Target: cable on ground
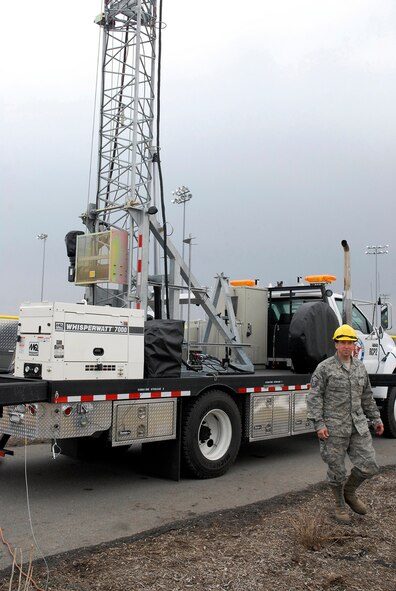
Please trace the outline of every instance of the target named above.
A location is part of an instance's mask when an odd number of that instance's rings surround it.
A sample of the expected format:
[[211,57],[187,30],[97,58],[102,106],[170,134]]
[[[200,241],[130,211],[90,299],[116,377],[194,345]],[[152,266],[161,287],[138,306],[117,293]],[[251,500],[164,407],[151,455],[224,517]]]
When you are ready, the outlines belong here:
[[25,482],[26,496],[28,515],[30,527],[33,539],[36,547],[44,562],[46,568],[47,576],[45,590],[47,589],[49,580],[49,569],[48,564],[44,555],[38,543],[34,532],[31,514],[28,482],[27,465],[27,437],[25,431],[24,461],[24,468]]

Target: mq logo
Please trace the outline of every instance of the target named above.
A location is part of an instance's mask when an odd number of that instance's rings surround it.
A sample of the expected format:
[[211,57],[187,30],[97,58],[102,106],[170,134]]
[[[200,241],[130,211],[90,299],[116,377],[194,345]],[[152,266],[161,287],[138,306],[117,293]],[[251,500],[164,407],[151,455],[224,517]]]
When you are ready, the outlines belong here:
[[39,343],[37,342],[30,342],[29,345],[28,351],[30,356],[38,356],[39,354]]

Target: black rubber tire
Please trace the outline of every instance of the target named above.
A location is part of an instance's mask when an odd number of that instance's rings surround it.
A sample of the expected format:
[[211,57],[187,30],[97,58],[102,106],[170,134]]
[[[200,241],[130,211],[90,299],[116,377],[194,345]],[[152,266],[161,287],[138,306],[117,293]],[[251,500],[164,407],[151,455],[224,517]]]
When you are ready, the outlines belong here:
[[241,417],[237,405],[229,395],[219,390],[209,390],[191,402],[183,414],[182,433],[182,461],[184,470],[190,475],[201,479],[205,479],[218,477],[226,473],[235,460],[241,444]]
[[381,417],[384,424],[384,436],[391,438],[396,438],[396,387],[389,388],[387,400],[384,401],[381,411]]

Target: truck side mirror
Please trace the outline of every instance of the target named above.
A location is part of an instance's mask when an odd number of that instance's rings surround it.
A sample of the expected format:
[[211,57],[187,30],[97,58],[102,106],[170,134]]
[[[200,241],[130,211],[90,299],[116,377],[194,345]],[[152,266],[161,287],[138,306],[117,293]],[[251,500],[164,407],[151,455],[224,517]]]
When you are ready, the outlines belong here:
[[388,330],[392,328],[392,308],[391,304],[388,303],[386,304],[381,305],[381,326],[384,330]]

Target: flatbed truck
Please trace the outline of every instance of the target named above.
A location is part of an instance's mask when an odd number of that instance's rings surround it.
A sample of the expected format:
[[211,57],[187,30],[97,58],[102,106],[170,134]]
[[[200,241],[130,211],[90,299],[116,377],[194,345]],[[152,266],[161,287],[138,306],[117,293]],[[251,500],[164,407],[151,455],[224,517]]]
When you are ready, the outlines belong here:
[[[145,463],[157,474],[179,479],[182,471],[198,478],[209,478],[223,475],[234,462],[241,444],[296,435],[313,431],[307,417],[306,399],[309,394],[311,371],[297,372],[287,363],[283,366],[271,357],[266,369],[252,373],[238,372],[220,363],[216,369],[205,367],[205,361],[198,372],[190,368],[181,371],[173,366],[172,375],[144,377],[143,370],[144,357],[151,352],[144,352],[142,311],[57,303],[29,305],[21,308],[15,366],[16,375],[0,375],[0,457],[11,452],[6,447],[9,437],[50,439],[57,449],[65,453],[81,453],[88,448],[98,457],[107,447],[122,448],[141,443]],[[388,370],[395,345],[390,338],[391,354],[381,353],[380,366],[388,372],[369,373],[372,385],[379,394],[377,401],[389,436],[396,437],[396,374]],[[290,293],[291,289],[282,287],[282,292],[272,291],[269,301],[272,307],[283,293]],[[310,304],[306,301],[308,292],[304,289],[304,300],[299,307],[302,311]],[[136,362],[128,375],[128,358]],[[111,349],[117,351],[117,359],[106,352]],[[129,351],[127,359],[122,357],[121,349]],[[74,314],[79,314],[79,322],[74,322]]]
[[[171,242],[166,217],[161,162],[159,85],[162,23],[156,0],[108,0],[95,21],[102,29],[102,66],[96,199],[80,217],[86,229],[69,232],[65,239],[69,260],[68,281],[85,287],[84,304],[41,303],[22,306],[19,314],[14,374],[0,376],[0,458],[13,452],[5,447],[10,436],[52,439],[54,449],[76,454],[86,445],[99,455],[106,447],[121,448],[140,443],[148,464],[178,480],[182,466],[195,477],[206,478],[223,475],[234,461],[242,441],[252,442],[311,431],[307,418],[306,402],[313,365],[331,353],[331,328],[341,322],[336,300],[322,284],[313,295],[293,287],[270,291],[250,285],[231,286],[220,275],[213,302],[191,271],[191,238],[184,240],[189,250],[188,263]],[[359,354],[366,364],[388,435],[396,437],[395,347],[381,330],[372,327],[367,319],[357,328],[361,333]],[[181,371],[181,341],[172,344],[165,339],[148,354],[145,349],[150,312],[159,323],[166,310],[166,324],[177,318],[181,291],[187,290],[190,305],[192,298],[203,307],[208,320],[203,343],[188,344],[187,367]],[[304,311],[311,316],[310,304],[327,323],[309,322],[314,333],[302,333]],[[225,351],[224,360],[215,361],[210,336],[214,326],[219,335],[214,346]],[[184,185],[176,191],[177,203],[185,204],[192,196]],[[320,346],[313,352],[301,349],[301,342],[311,343],[319,335]],[[157,353],[161,360],[159,372],[150,366]],[[290,337],[297,326],[295,348],[289,350]],[[259,303],[251,317],[250,297]],[[225,309],[221,310],[223,288]],[[155,216],[161,209],[161,221]]]

